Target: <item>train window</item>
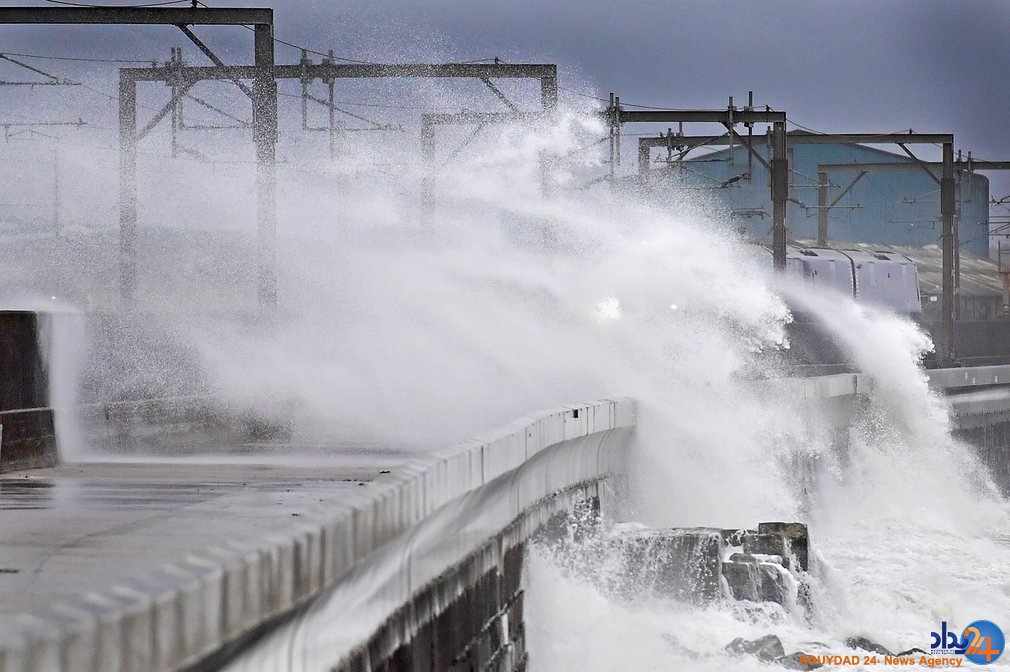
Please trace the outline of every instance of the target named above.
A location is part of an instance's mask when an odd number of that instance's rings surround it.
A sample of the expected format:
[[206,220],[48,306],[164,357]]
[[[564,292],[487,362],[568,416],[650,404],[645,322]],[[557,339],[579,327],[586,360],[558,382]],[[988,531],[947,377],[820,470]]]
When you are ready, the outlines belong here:
[[813,257],[819,256],[817,253],[811,250],[802,249],[798,251],[800,252],[799,253],[805,256],[815,256]]

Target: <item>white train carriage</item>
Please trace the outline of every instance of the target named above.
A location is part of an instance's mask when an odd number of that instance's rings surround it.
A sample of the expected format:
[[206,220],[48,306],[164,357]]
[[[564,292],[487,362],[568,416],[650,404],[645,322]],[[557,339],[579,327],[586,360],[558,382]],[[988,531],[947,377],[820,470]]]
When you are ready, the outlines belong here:
[[921,306],[917,271],[913,261],[903,255],[888,251],[865,251],[861,250],[808,247],[799,245],[788,245],[787,250],[786,271],[818,286],[837,290],[853,297],[858,301],[910,315],[921,313]]

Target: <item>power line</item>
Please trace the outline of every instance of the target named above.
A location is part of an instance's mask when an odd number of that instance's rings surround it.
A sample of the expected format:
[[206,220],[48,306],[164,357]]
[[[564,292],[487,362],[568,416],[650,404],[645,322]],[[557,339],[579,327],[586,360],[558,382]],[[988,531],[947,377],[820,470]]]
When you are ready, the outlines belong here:
[[141,60],[121,59],[108,59],[81,57],[73,57],[23,53],[7,52],[1,52],[5,55],[46,60],[81,62],[88,62],[118,64],[122,63],[133,64],[146,64],[157,63],[156,59]]
[[105,5],[82,3],[73,2],[66,0],[44,0],[48,3],[77,7],[98,8],[138,8],[164,6],[179,4],[188,4],[190,0],[170,0],[143,4],[123,5]]
[[[371,62],[352,59],[336,56],[331,53],[326,53],[313,49],[309,48],[283,40],[275,36],[272,40],[276,43],[326,58],[330,58],[346,62],[358,64],[369,64]],[[210,8],[207,4],[199,0],[196,0],[196,3],[205,8]],[[250,26],[242,26],[248,30],[253,31],[256,30]]]
[[[387,124],[383,124],[340,108],[333,104],[333,109],[338,112],[372,125],[378,130],[392,130],[393,127]],[[278,91],[278,96],[299,99],[303,98],[301,94],[292,94]],[[309,96],[309,98],[316,102],[329,107],[329,102]]]

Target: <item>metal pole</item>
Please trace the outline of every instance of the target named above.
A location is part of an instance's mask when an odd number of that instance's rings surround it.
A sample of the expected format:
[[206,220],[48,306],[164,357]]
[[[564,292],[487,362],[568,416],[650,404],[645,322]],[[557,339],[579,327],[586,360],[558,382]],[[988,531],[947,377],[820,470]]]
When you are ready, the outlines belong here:
[[1003,295],[1002,318],[1006,319],[1010,318],[1010,270],[1004,267],[1001,240],[997,240],[997,251],[998,269],[1002,279]]
[[638,173],[640,190],[644,193],[647,186],[649,168],[649,164],[651,153],[649,145],[640,141],[638,148]]
[[941,341],[941,359],[949,361],[954,359],[954,322],[953,315],[954,285],[953,268],[954,242],[953,238],[955,199],[953,163],[953,143],[943,143],[943,164],[941,186],[942,250]]
[[274,52],[273,25],[258,23],[255,27],[255,60],[256,72],[253,90],[253,131],[256,148],[257,170],[257,293],[260,307],[268,309],[275,307],[277,302],[276,258],[276,151],[277,129],[277,86],[274,77]]
[[[177,158],[178,154],[178,133],[180,122],[180,100],[178,95],[177,78],[173,78],[170,84],[170,95],[173,102],[171,117],[171,154],[172,158]],[[174,46],[171,50],[171,57],[170,64],[173,66],[181,66],[181,59],[177,57],[178,51]]]
[[53,166],[54,188],[53,207],[53,216],[55,236],[59,238],[61,229],[60,216],[60,183],[59,160],[59,150],[57,146],[53,152],[53,157],[54,161]]
[[615,157],[617,166],[621,164],[621,133],[620,104],[620,100],[619,96],[615,96],[615,122],[614,126],[615,132]]
[[[335,109],[335,79],[329,76],[326,80],[328,88],[328,107],[329,149],[331,161],[335,159],[336,152],[335,133],[336,110]],[[329,50],[327,59],[323,62],[330,64],[334,63],[333,51]]]
[[556,66],[554,66],[554,75],[541,78],[541,86],[542,108],[546,111],[552,112],[556,110],[558,101],[558,81],[557,77]]
[[136,81],[121,70],[119,89],[120,175],[120,279],[121,305],[124,310],[131,311],[135,308],[136,268],[137,194],[137,151],[136,134],[137,130]]
[[[749,183],[752,179],[753,169],[753,151],[750,150],[753,148],[753,123],[747,122],[745,125],[748,132],[748,148],[749,150],[747,155],[748,161],[748,175],[747,180]],[[748,103],[746,109],[747,113],[753,110],[753,91],[748,91]]]
[[608,111],[609,115],[609,181],[613,183],[615,172],[616,149],[615,146],[615,131],[617,115],[615,104],[615,96],[611,91]]
[[433,227],[434,191],[434,173],[435,169],[434,158],[435,147],[434,126],[427,118],[422,118],[421,133],[421,144],[423,167],[424,172],[422,177],[420,207],[420,224],[423,229],[429,230]]
[[302,130],[308,129],[308,108],[309,80],[306,70],[306,66],[310,64],[307,50],[303,49],[300,63],[303,70],[303,74],[301,80],[301,110]]
[[[955,204],[954,229],[954,322],[961,321],[961,270],[960,266],[961,256],[960,224],[962,219],[962,179],[965,173],[958,169],[955,180]],[[959,167],[961,164],[961,153],[959,149],[957,160]],[[968,173],[969,180],[972,175]]]
[[773,206],[773,226],[772,237],[773,267],[778,270],[784,270],[786,265],[786,239],[785,218],[788,193],[788,163],[786,147],[786,131],[784,122],[773,122],[773,142],[771,168],[771,194]]
[[818,227],[817,240],[817,244],[822,247],[827,245],[828,235],[828,216],[829,212],[828,205],[828,176],[826,172],[818,172],[817,205],[817,221]]
[[[545,113],[549,123],[554,123],[558,104],[558,82],[556,66],[551,66],[550,75],[541,78],[541,99],[542,109]],[[557,157],[543,150],[539,155],[539,169],[542,195],[546,199],[552,195],[552,175],[553,169],[557,162]]]

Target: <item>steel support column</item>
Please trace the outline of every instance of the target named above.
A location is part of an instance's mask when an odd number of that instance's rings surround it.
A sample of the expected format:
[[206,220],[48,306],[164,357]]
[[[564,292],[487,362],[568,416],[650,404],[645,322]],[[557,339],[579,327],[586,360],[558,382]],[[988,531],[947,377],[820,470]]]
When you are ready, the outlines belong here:
[[829,184],[827,172],[822,171],[818,173],[817,200],[817,244],[822,247],[827,245],[828,237],[828,190]]
[[435,122],[430,114],[422,115],[421,132],[422,169],[421,190],[419,206],[419,222],[422,229],[429,231],[434,228],[433,219],[434,201],[435,151]]
[[649,164],[651,156],[650,146],[643,143],[639,142],[638,149],[638,177],[640,189],[644,190],[648,188],[648,182]]
[[137,88],[136,81],[126,72],[121,70],[119,88],[120,175],[120,252],[119,259],[121,304],[124,309],[132,309],[135,305],[137,258],[136,242],[137,228],[137,111],[136,98]]
[[274,76],[274,45],[272,24],[257,24],[255,28],[255,43],[254,47],[256,72],[253,89],[253,131],[257,161],[256,175],[257,191],[257,295],[260,306],[272,308],[277,304],[276,253],[276,145],[278,125],[277,116],[277,86]]
[[557,77],[556,66],[554,66],[554,71],[552,75],[541,78],[541,90],[542,108],[546,111],[552,112],[556,111],[558,100],[558,81]]
[[942,151],[942,172],[940,200],[942,223],[942,267],[943,267],[941,307],[942,314],[941,327],[941,359],[949,361],[954,360],[954,302],[957,298],[954,294],[954,229],[955,195],[952,143],[944,143]]
[[788,195],[788,162],[786,150],[786,133],[785,122],[775,121],[773,125],[771,172],[771,190],[773,210],[772,248],[774,269],[784,270],[786,265],[786,233],[785,220]]

